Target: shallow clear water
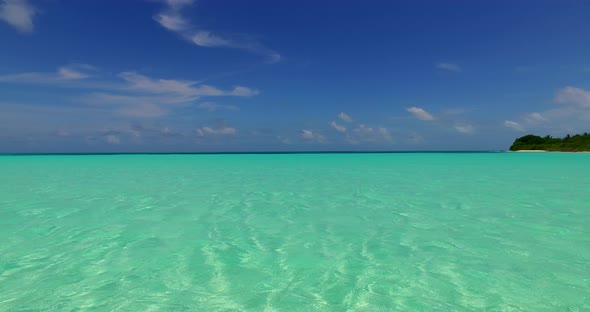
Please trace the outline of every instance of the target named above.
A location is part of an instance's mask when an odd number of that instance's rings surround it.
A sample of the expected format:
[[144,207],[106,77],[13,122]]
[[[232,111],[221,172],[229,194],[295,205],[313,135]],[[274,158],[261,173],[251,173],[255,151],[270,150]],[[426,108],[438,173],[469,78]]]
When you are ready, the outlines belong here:
[[438,154],[392,154],[201,155],[38,156],[0,156],[0,311],[57,311],[80,310],[115,311],[371,311],[409,310],[438,311],[590,311],[590,154],[518,153]]

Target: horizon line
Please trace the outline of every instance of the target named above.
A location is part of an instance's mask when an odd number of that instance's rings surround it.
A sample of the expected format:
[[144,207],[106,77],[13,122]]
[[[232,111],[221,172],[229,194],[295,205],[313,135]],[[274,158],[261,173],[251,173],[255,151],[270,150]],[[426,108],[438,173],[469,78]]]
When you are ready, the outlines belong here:
[[414,150],[416,151],[409,150],[407,151],[225,151],[203,152],[87,152],[64,152],[46,153],[42,152],[36,153],[0,153],[0,156],[49,156],[53,155],[58,156],[62,155],[67,156],[69,155],[74,156],[78,155],[82,156],[87,155],[241,155],[264,154],[380,154],[413,153],[496,153],[511,152],[508,150]]

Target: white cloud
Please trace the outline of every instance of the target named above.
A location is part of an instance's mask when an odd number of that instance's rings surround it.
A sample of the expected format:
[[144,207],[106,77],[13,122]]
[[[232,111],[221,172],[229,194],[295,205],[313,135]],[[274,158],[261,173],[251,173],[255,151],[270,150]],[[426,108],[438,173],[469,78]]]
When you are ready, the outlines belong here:
[[556,93],[554,100],[559,105],[555,108],[542,112],[542,116],[548,120],[544,125],[545,128],[550,127],[548,128],[557,129],[553,131],[570,132],[582,132],[587,131],[590,120],[590,91],[571,86],[566,86],[566,87],[559,89]]
[[196,130],[199,136],[212,135],[232,135],[236,133],[238,131],[234,128],[225,126],[220,128],[202,127]]
[[104,126],[102,130],[90,129],[83,131],[90,135],[86,138],[93,141],[99,138],[110,144],[123,144],[121,143],[130,144],[132,143],[137,144],[141,144],[144,139],[151,140],[158,138],[167,138],[180,135],[180,134],[173,131],[167,127],[148,125],[150,124],[141,124],[133,123],[135,124],[123,123],[111,123],[111,124]]
[[196,96],[217,96],[232,95],[232,94],[228,92],[222,91],[214,87],[207,85],[199,85],[199,86],[192,89],[192,90]]
[[331,121],[333,122],[330,122],[330,126],[332,126],[336,131],[341,132],[343,133],[347,131],[347,128],[341,125],[338,125],[335,121]]
[[374,129],[370,127],[366,127],[364,124],[360,124],[358,127],[353,129],[352,132],[358,133],[364,135],[366,135],[373,134],[374,130]]
[[173,14],[160,13],[153,18],[164,27],[169,30],[174,31],[182,31],[190,27],[190,24],[181,16]]
[[58,69],[58,76],[66,80],[75,80],[87,78],[89,77],[89,75],[73,68],[71,67],[62,67]]
[[292,141],[288,138],[280,136],[277,136],[277,139],[283,144],[288,145],[292,144]]
[[460,66],[456,64],[450,63],[442,63],[442,62],[436,64],[436,68],[449,71],[457,72],[461,72],[462,70]]
[[[112,109],[113,113],[126,116],[151,118],[167,115],[175,108],[189,106],[204,97],[218,97],[222,96],[249,97],[257,95],[260,91],[243,86],[236,86],[228,90],[223,90],[213,86],[202,84],[196,81],[172,79],[156,79],[130,71],[122,72],[116,76],[120,79],[109,81],[91,75],[95,68],[86,64],[75,64],[58,68],[55,73],[46,73],[36,72],[13,74],[0,76],[0,82],[50,84],[70,88],[79,88],[93,91],[79,96],[72,100],[102,108],[106,110]],[[237,106],[201,103],[197,108],[211,110],[222,109],[237,110]]]
[[[208,85],[200,84],[196,81],[169,79],[156,79],[133,72],[122,72],[116,76],[121,79],[117,81],[106,82],[93,78],[90,72],[96,70],[92,66],[84,64],[76,64],[61,67],[54,73],[44,73],[36,72],[15,74],[0,76],[0,82],[51,84],[58,85],[62,87],[71,87],[95,90],[95,91],[78,97],[76,101],[94,105],[113,105],[115,114],[136,117],[158,117],[168,114],[172,108],[188,106],[203,97],[223,96],[250,97],[259,94],[258,90],[242,86],[237,86],[229,90],[224,90]],[[211,104],[202,104],[198,108],[211,110],[222,109],[236,110],[237,107],[229,105],[219,105]]]
[[173,31],[180,32],[190,29],[192,27],[190,23],[183,18],[180,11],[186,6],[191,6],[194,2],[193,0],[166,0],[162,2],[164,2],[166,6],[164,10],[155,16],[154,15],[154,19],[164,27],[169,30]]
[[352,129],[348,135],[347,133],[346,139],[350,144],[371,143],[392,143],[393,139],[388,129],[383,127],[379,127],[376,129],[372,127],[368,127],[363,124],[359,124],[356,128]]
[[465,134],[471,134],[475,131],[474,130],[473,126],[466,124],[458,124],[454,126],[454,129],[459,132]]
[[347,114],[343,112],[340,112],[338,115],[339,118],[343,121],[349,123],[353,122],[353,119]]
[[323,143],[325,141],[325,137],[322,135],[318,133],[311,130],[305,129],[303,129],[301,134],[302,138],[306,139],[307,140],[314,141],[319,143]]
[[165,126],[150,124],[135,123],[128,126],[120,127],[113,131],[118,134],[123,135],[130,137],[136,141],[143,137],[152,139],[157,137],[162,138],[182,137],[185,135],[181,132],[176,131],[168,126]]
[[118,75],[128,83],[128,88],[135,90],[151,93],[162,93],[175,94],[181,96],[192,97],[197,98],[201,96],[226,96],[249,97],[259,94],[260,91],[241,86],[236,86],[230,91],[224,91],[208,85],[198,85],[199,82],[182,80],[162,79],[152,79],[146,76],[138,74],[134,72],[124,72]]
[[276,63],[280,61],[281,61],[282,57],[280,54],[271,50],[270,49],[270,53],[268,53],[267,58],[267,62],[273,64],[271,63]]
[[537,112],[533,112],[525,115],[525,120],[530,123],[534,123],[539,122],[546,121],[546,118],[541,114]]
[[302,137],[306,139],[312,139],[314,136],[314,134],[312,130],[308,130],[304,129],[302,131]]
[[431,121],[435,119],[433,115],[430,114],[430,113],[423,109],[418,107],[410,107],[405,110],[407,111],[413,115],[415,117],[421,120],[427,121]]
[[386,141],[391,142],[393,141],[393,138],[388,129],[383,127],[379,127],[378,130],[378,132]]
[[214,47],[224,47],[244,50],[254,54],[260,55],[265,57],[269,63],[275,63],[281,60],[281,56],[276,52],[253,40],[246,38],[228,38],[204,29],[200,29],[194,26],[183,14],[183,10],[195,2],[191,0],[164,0],[165,6],[162,11],[154,16],[154,20],[158,22],[163,27],[178,34],[182,37],[198,46],[211,48]]
[[567,86],[567,87],[560,89],[557,93],[554,100],[558,103],[568,105],[574,105],[579,107],[590,108],[590,92],[576,87]]
[[202,102],[197,105],[197,109],[202,109],[210,111],[210,112],[222,109],[231,110],[239,110],[239,107],[232,105],[225,105],[219,104],[212,102]]
[[175,9],[179,9],[184,6],[191,5],[196,1],[194,0],[165,0],[164,2],[172,8]]
[[558,89],[553,99],[556,104],[554,108],[539,112],[533,112],[525,114],[519,120],[505,120],[503,125],[517,131],[522,131],[526,130],[535,133],[550,133],[557,134],[582,132],[587,131],[590,120],[590,91],[571,86],[568,86]]
[[506,120],[504,122],[504,126],[511,128],[518,131],[523,131],[524,129],[520,123],[514,121]]
[[193,86],[198,83],[191,81],[165,79],[152,79],[146,76],[138,74],[134,72],[121,72],[118,76],[129,84],[127,88],[150,93],[169,93],[187,96],[210,95],[220,95],[224,92],[208,86],[200,86],[206,88],[199,91]]
[[228,95],[236,96],[247,97],[254,96],[259,94],[259,92],[260,91],[241,86],[236,86]]
[[68,82],[85,79],[91,77],[89,72],[95,70],[95,68],[86,64],[75,64],[67,66],[63,66],[59,68],[53,73],[32,72],[4,75],[0,75],[0,82],[36,83],[53,84],[62,84]]
[[169,96],[167,95],[157,96],[146,94],[136,95],[138,94],[119,94],[95,92],[84,96],[78,100],[87,104],[98,105],[113,104],[123,106],[143,106],[152,110],[152,108],[163,106],[186,106],[190,104],[190,101],[183,97]]
[[193,35],[191,39],[196,45],[204,47],[232,47],[232,42],[215,35],[208,31],[199,31]]
[[10,25],[19,31],[19,32],[28,33],[32,32],[34,28],[33,22],[33,18],[37,12],[36,8],[28,3],[28,1],[24,0],[1,0],[0,5],[0,21],[3,21]]
[[107,135],[105,137],[106,142],[110,144],[120,144],[120,138],[118,136],[111,134]]
[[82,79],[88,77],[88,76],[84,74],[77,71],[72,70],[67,68],[60,68],[58,72],[58,75],[64,79],[68,80],[73,79]]

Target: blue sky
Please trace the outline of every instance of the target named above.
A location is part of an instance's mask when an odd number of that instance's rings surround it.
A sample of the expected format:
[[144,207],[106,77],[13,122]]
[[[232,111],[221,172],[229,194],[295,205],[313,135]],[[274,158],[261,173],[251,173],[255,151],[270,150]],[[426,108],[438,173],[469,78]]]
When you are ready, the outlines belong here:
[[530,133],[560,135],[590,131],[590,3],[586,1],[302,1],[160,0],[99,1],[47,0],[0,0],[0,152],[151,152],[365,150],[506,150],[515,138]]

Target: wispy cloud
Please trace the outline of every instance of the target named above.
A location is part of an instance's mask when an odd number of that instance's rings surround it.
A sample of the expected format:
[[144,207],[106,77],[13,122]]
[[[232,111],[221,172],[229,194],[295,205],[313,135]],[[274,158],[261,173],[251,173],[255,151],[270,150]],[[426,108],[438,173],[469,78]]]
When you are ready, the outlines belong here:
[[527,121],[529,123],[535,123],[540,122],[547,121],[547,120],[542,114],[537,112],[535,112],[531,113],[525,114],[525,121]]
[[338,124],[334,121],[333,121],[329,123],[331,127],[332,127],[337,131],[343,133],[347,131],[347,128],[343,126]]
[[291,145],[292,143],[291,139],[287,137],[280,136],[276,136],[276,139],[281,143],[287,145]]
[[378,133],[387,141],[389,142],[393,142],[393,138],[388,129],[383,127],[379,127],[378,129]]
[[312,130],[304,129],[303,129],[301,134],[303,138],[308,139],[312,139],[314,138],[314,134]]
[[191,27],[190,23],[184,19],[184,18],[181,14],[181,10],[186,6],[191,6],[194,2],[194,0],[163,0],[164,4],[168,7],[154,17],[154,19],[164,27],[170,30],[175,31],[182,31],[189,30]]
[[434,116],[425,110],[421,108],[417,107],[410,107],[405,110],[412,114],[415,118],[426,121],[431,121],[435,119]]
[[164,137],[168,138],[175,137],[181,137],[185,136],[185,134],[176,130],[174,130],[171,128],[167,126],[151,126],[136,125],[134,128],[144,135],[149,135],[157,137]]
[[[356,126],[350,125],[350,127],[339,124],[335,121],[330,121],[329,125],[338,132],[343,134],[342,138],[350,144],[359,144],[363,143],[376,144],[391,143],[394,141],[389,129],[382,127],[374,127],[368,126],[362,123],[357,124]],[[354,121],[351,116],[344,112],[340,112],[337,117],[345,123],[352,124]]]
[[301,129],[301,137],[306,140],[315,142],[320,143],[324,143],[325,141],[325,136],[315,131],[307,129],[303,129],[302,131]]
[[[165,115],[175,106],[185,107],[204,97],[228,96],[243,97],[249,97],[260,93],[256,90],[241,86],[237,86],[230,90],[225,91],[209,85],[199,84],[194,81],[167,79],[153,79],[149,77],[132,72],[124,72],[118,76],[126,82],[122,89],[131,92],[131,94],[122,95],[118,94],[95,94],[87,98],[92,102],[101,103],[119,104],[125,106],[116,110],[120,114],[137,117],[156,117]],[[218,106],[203,104],[210,110],[214,110],[220,108],[230,109],[230,106]],[[197,108],[206,108],[203,106]]]
[[259,92],[260,91],[241,86],[235,86],[229,93],[228,95],[235,96],[243,97],[247,97],[254,96],[259,94]]
[[140,144],[145,143],[143,139],[147,139],[149,143],[155,140],[168,139],[177,134],[167,127],[157,127],[139,124],[131,124],[125,123],[106,126],[99,130],[84,131],[76,135],[78,136],[85,133],[85,138],[87,142],[107,143],[107,144],[116,145]]
[[121,142],[119,136],[113,134],[109,134],[104,137],[106,142],[110,144],[120,144]]
[[24,0],[0,0],[0,20],[5,22],[16,29],[20,32],[25,33],[31,33],[34,29],[33,19],[37,12],[36,8],[28,3],[28,1]]
[[168,30],[176,33],[185,39],[198,46],[211,48],[216,47],[234,48],[244,50],[254,54],[264,56],[269,63],[275,63],[281,60],[280,54],[273,50],[252,39],[244,38],[229,37],[216,34],[211,31],[195,27],[185,16],[183,13],[185,9],[193,4],[194,0],[164,0],[164,9],[154,16],[154,20]]
[[472,134],[476,132],[476,128],[467,120],[457,117],[463,114],[467,111],[461,108],[447,109],[434,114],[421,107],[409,107],[405,110],[411,114],[414,118],[428,122],[434,125],[438,128],[452,130],[462,134]]
[[436,64],[436,68],[443,70],[455,72],[461,72],[462,70],[462,68],[458,65],[457,64],[441,62]]
[[510,120],[504,120],[504,126],[517,131],[527,131],[543,133],[551,133],[557,135],[565,133],[579,132],[587,131],[588,125],[590,121],[590,91],[580,88],[571,86],[567,86],[557,90],[552,101],[557,104],[552,108],[539,112],[532,112],[519,116],[521,118]]
[[195,86],[198,82],[180,80],[166,79],[153,79],[135,72],[121,72],[118,76],[127,83],[127,89],[144,92],[161,94],[165,93],[169,93],[191,97],[191,96],[208,95],[222,95],[222,91],[212,87],[204,85],[199,86],[197,90]]
[[225,105],[219,104],[212,102],[202,102],[197,105],[197,108],[200,109],[207,110],[211,112],[218,110],[230,110],[235,111],[239,110],[239,107],[234,105]]
[[118,75],[127,83],[127,89],[150,93],[163,94],[174,94],[179,96],[183,96],[191,98],[197,98],[201,96],[226,96],[249,97],[259,94],[260,91],[241,86],[235,86],[232,90],[224,91],[209,85],[199,84],[195,81],[178,80],[170,79],[155,79],[133,72],[124,72]]
[[[177,123],[178,119],[132,119],[133,123],[127,118],[113,118],[111,110],[100,109],[84,105],[57,104],[59,106],[39,104],[16,103],[12,104],[0,103],[0,128],[9,129],[7,136],[22,139],[26,134],[43,140],[54,140],[79,144],[89,147],[98,147],[106,145],[118,146],[117,142],[124,147],[131,145],[143,144],[147,147],[153,144],[175,144],[181,141],[174,142],[173,138],[188,137],[182,132],[175,131],[171,125],[162,125],[161,122],[172,123]],[[190,125],[185,124],[177,126],[186,129],[188,135]],[[51,145],[51,141],[46,142]]]
[[206,47],[232,47],[233,43],[230,40],[221,38],[221,37],[215,35],[208,31],[197,31],[191,38],[194,43],[199,46]]
[[349,123],[353,122],[353,119],[347,114],[343,112],[341,112],[338,114],[338,118],[339,118],[343,121]]
[[350,144],[371,143],[393,143],[393,138],[388,129],[384,127],[376,127],[378,128],[369,127],[363,124],[359,124],[358,126],[354,128],[346,135],[346,139]]
[[114,113],[118,115],[131,117],[148,118],[160,117],[168,114],[175,104],[177,105],[184,106],[188,103],[183,99],[171,97],[163,96],[137,95],[127,95],[104,93],[91,93],[80,98],[79,101],[86,104],[111,107]]
[[545,127],[557,128],[561,131],[573,132],[578,131],[586,131],[590,120],[590,91],[572,86],[567,86],[558,90],[554,98],[554,102],[558,104],[555,108],[541,112],[542,116],[540,116],[547,120],[535,120],[539,123],[543,121],[542,125]]
[[89,77],[89,75],[73,68],[65,67],[61,67],[58,71],[58,75],[61,79],[68,80],[72,80],[83,79]]
[[522,131],[524,130],[523,126],[519,123],[515,121],[507,120],[504,121],[504,126],[505,126],[514,130],[518,131]]
[[460,133],[465,134],[473,134],[475,129],[474,128],[472,125],[466,124],[456,124],[454,127],[455,130]]
[[[194,81],[174,79],[156,79],[132,71],[122,72],[117,75],[117,79],[101,80],[91,75],[96,69],[86,63],[61,67],[55,73],[44,73],[38,72],[24,73],[0,76],[0,82],[52,84],[62,87],[74,87],[92,90],[92,92],[76,97],[76,101],[97,106],[112,107],[114,113],[123,116],[152,118],[167,115],[176,107],[186,107],[205,97],[218,97],[222,96],[241,97],[251,97],[257,95],[260,91],[243,86],[235,86],[230,89],[226,90]],[[219,105],[211,104],[203,104],[196,108],[213,110],[220,109],[236,109],[237,107],[226,105]]]
[[567,86],[559,90],[558,91],[555,97],[555,101],[558,103],[568,105],[574,105],[579,107],[590,108],[590,92],[576,87]]
[[237,131],[235,128],[226,126],[218,128],[213,128],[205,126],[197,129],[197,133],[199,136],[214,135],[232,135],[236,133]]
[[42,83],[46,84],[57,83],[62,83],[85,79],[91,77],[95,68],[86,64],[72,64],[74,65],[63,66],[59,68],[54,73],[32,72],[4,75],[0,75],[0,82],[34,83]]

